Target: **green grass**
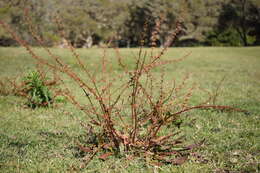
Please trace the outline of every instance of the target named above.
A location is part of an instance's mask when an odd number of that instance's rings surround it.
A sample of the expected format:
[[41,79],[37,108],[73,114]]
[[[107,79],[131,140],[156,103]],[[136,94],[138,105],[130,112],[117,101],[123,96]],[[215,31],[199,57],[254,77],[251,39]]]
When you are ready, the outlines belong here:
[[[167,165],[160,167],[151,166],[148,160],[144,158],[129,160],[122,158],[111,157],[105,161],[101,161],[97,157],[81,172],[208,172],[260,172],[260,64],[260,47],[250,47],[248,48],[179,48],[169,49],[164,57],[168,59],[181,57],[191,50],[191,55],[182,62],[166,66],[166,80],[174,78],[178,81],[187,73],[191,71],[192,75],[189,81],[191,83],[195,82],[210,92],[215,92],[219,82],[225,75],[225,79],[220,87],[216,101],[217,105],[229,105],[250,111],[250,115],[236,112],[222,112],[210,110],[190,111],[181,128],[186,134],[187,143],[191,143],[205,138],[205,144],[194,152],[198,153],[201,157],[201,161],[196,161],[193,156],[188,162],[180,166]],[[82,162],[75,148],[75,142],[86,134],[79,124],[79,120],[87,121],[86,116],[69,103],[65,103],[56,108],[46,109],[42,108],[33,110],[24,107],[25,99],[13,96],[0,96],[0,172],[77,172],[77,169]],[[0,78],[21,76],[34,68],[34,60],[21,48],[0,48]],[[76,50],[81,54],[84,61],[89,65],[97,63],[102,55],[102,49]],[[62,49],[53,49],[54,53],[59,55],[75,70],[84,78],[83,74],[72,58],[70,52]],[[138,49],[121,49],[120,51],[124,59],[130,67],[134,66],[133,53],[137,53]],[[110,49],[106,52],[116,71],[121,72],[120,68],[115,64],[116,60],[114,51]],[[196,91],[192,100],[194,104],[206,98],[206,94],[200,91]],[[43,57],[49,57],[42,49],[35,48],[36,52]],[[84,93],[79,89],[74,89],[75,94],[78,98],[82,98]],[[65,82],[68,87],[74,87],[74,84],[65,78]],[[160,70],[153,71],[159,74]],[[195,122],[188,120],[195,119]]]

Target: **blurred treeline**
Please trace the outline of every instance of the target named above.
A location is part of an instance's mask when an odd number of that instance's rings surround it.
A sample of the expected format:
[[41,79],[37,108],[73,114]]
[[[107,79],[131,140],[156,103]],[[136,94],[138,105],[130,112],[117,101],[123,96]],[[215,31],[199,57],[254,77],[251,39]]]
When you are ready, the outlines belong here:
[[[151,39],[156,40],[157,46],[163,46],[169,35],[174,30],[177,20],[182,20],[183,31],[174,45],[177,46],[247,46],[260,44],[260,0],[0,0],[0,20],[7,22],[24,39],[32,45],[37,46],[37,42],[34,41],[29,30],[29,23],[33,24],[35,32],[44,39],[45,46],[66,46],[66,40],[70,42],[76,47],[87,47],[100,46],[111,39],[113,46],[124,47],[134,47],[140,45],[140,40],[144,41],[145,46],[150,46]],[[14,46],[17,44],[10,35],[0,28],[0,46]],[[60,24],[56,23],[60,20]],[[28,15],[25,14],[27,10]],[[28,16],[30,18],[28,23]]]

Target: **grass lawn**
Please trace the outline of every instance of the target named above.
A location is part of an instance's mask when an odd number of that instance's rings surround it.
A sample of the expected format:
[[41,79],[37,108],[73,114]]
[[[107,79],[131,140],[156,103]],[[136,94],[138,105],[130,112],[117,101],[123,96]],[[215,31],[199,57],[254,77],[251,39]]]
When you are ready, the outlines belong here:
[[[168,50],[164,57],[168,59],[180,57],[191,51],[191,55],[185,60],[165,67],[166,80],[170,81],[174,77],[178,83],[187,73],[191,73],[190,84],[194,83],[214,94],[218,90],[217,105],[227,105],[247,110],[248,114],[236,112],[224,112],[209,110],[197,110],[188,113],[180,127],[186,136],[187,143],[205,139],[205,144],[200,148],[193,151],[199,158],[191,157],[189,161],[180,166],[166,165],[159,167],[151,165],[145,158],[130,160],[125,158],[111,157],[104,162],[96,157],[82,170],[77,169],[82,162],[75,147],[76,141],[86,134],[83,128],[79,125],[79,121],[87,121],[86,115],[69,103],[64,103],[55,108],[46,109],[42,108],[32,110],[24,107],[25,99],[13,95],[0,96],[0,172],[22,172],[26,173],[45,172],[113,172],[212,172],[220,173],[231,172],[260,172],[260,47],[236,48],[206,48],[173,48]],[[20,77],[35,68],[34,61],[23,48],[0,48],[0,81],[7,77]],[[93,64],[98,63],[103,53],[101,49],[78,49],[83,60],[91,68]],[[83,73],[74,61],[69,51],[62,49],[52,49],[55,54],[59,55],[76,71],[84,78]],[[133,55],[137,53],[139,49],[120,49],[123,59],[130,67],[134,66]],[[111,62],[114,70],[120,72],[120,68],[115,64],[116,60],[114,50],[108,48],[107,56]],[[73,88],[74,93],[78,98],[82,98],[84,94],[81,89],[75,87],[72,82],[65,78],[65,83],[68,87]],[[191,105],[206,99],[206,94],[199,90],[194,93]],[[34,48],[40,56],[48,58],[47,54],[42,49]],[[153,72],[159,75],[160,68]],[[218,83],[225,78],[218,89]]]

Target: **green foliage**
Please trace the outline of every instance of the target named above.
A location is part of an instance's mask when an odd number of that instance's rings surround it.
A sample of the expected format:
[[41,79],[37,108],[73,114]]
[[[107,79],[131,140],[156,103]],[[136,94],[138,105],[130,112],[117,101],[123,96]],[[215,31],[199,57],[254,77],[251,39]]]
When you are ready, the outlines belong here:
[[208,33],[207,34],[206,40],[206,44],[212,46],[242,46],[242,44],[243,44],[239,35],[235,30],[230,29],[223,32],[211,31]]
[[[124,38],[128,40],[132,46],[139,46],[141,45],[140,41],[142,40],[142,44],[148,47],[151,46],[151,40],[153,37],[157,37],[157,46],[163,46],[166,41],[169,34],[174,30],[177,19],[177,15],[178,11],[175,10],[175,6],[179,3],[165,0],[151,0],[149,1],[139,1],[138,3],[134,1],[129,6],[129,17],[126,21],[124,27],[125,25],[126,30],[124,34]],[[155,28],[158,35],[154,35]]]
[[[236,30],[230,28],[226,30],[221,32],[219,31],[211,31],[206,34],[205,44],[207,45],[214,46],[243,46],[244,44],[239,34]],[[249,45],[253,45],[256,40],[256,37],[254,36],[246,35],[247,43]]]
[[[243,46],[252,45],[256,45],[260,43],[260,3],[256,0],[220,0],[216,1],[208,0],[188,0],[184,1],[172,0],[120,0],[120,2],[113,0],[90,0],[86,1],[78,0],[65,0],[61,1],[57,0],[0,0],[0,19],[11,25],[12,27],[21,37],[32,45],[37,45],[28,30],[28,25],[25,21],[24,9],[27,9],[31,17],[31,23],[36,27],[37,33],[47,40],[43,43],[47,46],[52,46],[63,43],[62,42],[64,36],[74,47],[91,47],[95,45],[101,45],[105,42],[109,41],[113,38],[115,45],[120,47],[135,46],[139,46],[140,35],[144,30],[144,22],[148,23],[147,35],[148,41],[151,34],[151,28],[155,25],[154,21],[162,16],[165,21],[161,24],[158,45],[163,45],[167,36],[173,29],[176,19],[180,18],[184,21],[185,27],[185,31],[179,40],[195,40],[195,42],[204,43],[207,36],[204,34],[210,32],[214,27],[219,32],[223,32],[224,37],[231,32],[225,31],[230,27],[238,32]],[[0,27],[0,46],[6,46],[15,45],[10,36]],[[55,16],[60,16],[64,35],[57,34],[57,25],[54,21]],[[184,44],[179,46],[186,46],[186,41]],[[147,42],[146,46],[151,46]],[[195,46],[198,44],[192,45],[187,46]]]
[[67,99],[66,101],[66,97],[62,96],[58,96],[55,98],[55,102],[58,103],[66,103]]
[[256,41],[256,37],[258,36],[250,35],[246,35],[246,37],[248,45],[255,45]]
[[218,20],[217,30],[223,33],[224,34],[230,30],[235,30],[240,38],[243,46],[247,46],[254,45],[257,38],[258,36],[258,40],[260,35],[259,33],[259,29],[260,11],[260,6],[256,4],[251,0],[230,0],[230,1],[222,5],[221,13],[220,14]]
[[25,91],[28,95],[28,106],[32,108],[41,107],[49,107],[53,102],[53,100],[52,95],[49,89],[45,84],[44,81],[45,83],[46,78],[43,78],[40,74],[40,73],[36,71],[33,71],[29,73],[23,79],[23,80],[25,84],[25,88],[24,89]]

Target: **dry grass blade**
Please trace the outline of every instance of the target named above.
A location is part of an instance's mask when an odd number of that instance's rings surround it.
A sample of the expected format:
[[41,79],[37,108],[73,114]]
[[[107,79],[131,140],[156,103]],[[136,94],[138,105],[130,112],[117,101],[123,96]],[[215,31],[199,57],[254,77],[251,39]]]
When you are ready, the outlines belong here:
[[80,150],[86,153],[91,153],[94,151],[88,147],[86,147],[82,146],[79,142],[78,145],[78,146]]
[[185,163],[185,161],[189,158],[186,156],[182,157],[181,157],[171,160],[170,163],[174,165],[183,165],[181,164]]

